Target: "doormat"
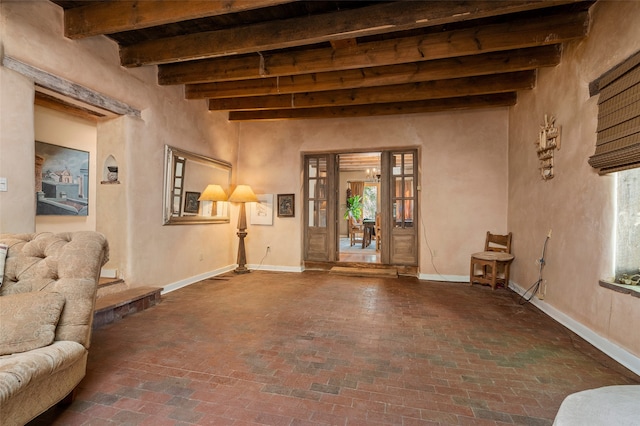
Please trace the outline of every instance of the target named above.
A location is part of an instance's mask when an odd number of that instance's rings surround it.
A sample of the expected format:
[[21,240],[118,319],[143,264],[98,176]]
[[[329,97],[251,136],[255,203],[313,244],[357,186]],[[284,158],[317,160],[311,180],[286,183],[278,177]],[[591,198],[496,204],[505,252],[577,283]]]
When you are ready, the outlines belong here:
[[330,273],[335,274],[354,276],[381,277],[389,277],[396,278],[398,277],[398,273],[396,268],[374,268],[352,267],[345,267],[335,266],[331,268]]

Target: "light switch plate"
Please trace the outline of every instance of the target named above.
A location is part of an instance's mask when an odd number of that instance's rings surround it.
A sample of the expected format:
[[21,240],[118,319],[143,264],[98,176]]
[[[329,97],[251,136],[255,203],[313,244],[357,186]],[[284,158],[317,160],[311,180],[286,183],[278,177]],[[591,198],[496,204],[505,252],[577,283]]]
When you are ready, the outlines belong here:
[[5,177],[0,177],[0,192],[5,192],[8,190],[7,187],[7,178]]

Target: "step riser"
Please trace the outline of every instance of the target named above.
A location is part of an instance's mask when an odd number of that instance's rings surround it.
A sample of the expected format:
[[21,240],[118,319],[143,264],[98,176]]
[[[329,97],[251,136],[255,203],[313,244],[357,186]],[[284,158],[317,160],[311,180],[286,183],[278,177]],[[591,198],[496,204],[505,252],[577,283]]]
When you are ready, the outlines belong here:
[[144,310],[152,307],[160,303],[162,288],[144,287],[130,289],[106,295],[96,300],[96,308],[94,313],[93,328],[96,329],[108,324],[118,321],[127,316]]

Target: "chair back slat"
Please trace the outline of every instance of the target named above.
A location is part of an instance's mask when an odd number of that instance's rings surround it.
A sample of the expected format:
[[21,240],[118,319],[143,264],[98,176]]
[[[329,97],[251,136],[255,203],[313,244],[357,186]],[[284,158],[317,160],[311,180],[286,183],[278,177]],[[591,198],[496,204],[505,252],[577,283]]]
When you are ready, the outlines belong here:
[[493,234],[488,231],[486,236],[485,247],[485,251],[494,251],[498,252],[511,253],[511,244],[512,234],[511,232],[505,235]]

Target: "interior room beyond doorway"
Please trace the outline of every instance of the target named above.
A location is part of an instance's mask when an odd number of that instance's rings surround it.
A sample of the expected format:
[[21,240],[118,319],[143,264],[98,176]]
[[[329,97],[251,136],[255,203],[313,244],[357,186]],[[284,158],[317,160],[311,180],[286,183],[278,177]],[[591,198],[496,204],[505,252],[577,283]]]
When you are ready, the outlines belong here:
[[[367,152],[365,153],[352,153],[340,154],[338,163],[340,188],[339,211],[340,224],[339,231],[339,262],[365,263],[380,263],[380,248],[379,233],[376,233],[376,216],[381,210],[380,191],[381,169],[381,152]],[[355,197],[359,197],[360,202],[359,217],[349,218],[350,214],[348,209],[349,201]]]

